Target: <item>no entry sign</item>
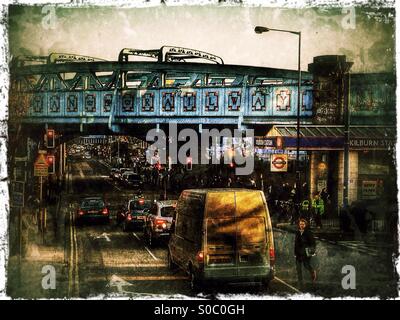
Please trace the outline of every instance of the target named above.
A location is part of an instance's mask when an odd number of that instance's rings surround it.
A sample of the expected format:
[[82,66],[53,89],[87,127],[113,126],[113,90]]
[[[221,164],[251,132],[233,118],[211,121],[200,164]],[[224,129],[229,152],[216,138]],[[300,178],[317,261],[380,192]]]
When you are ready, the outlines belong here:
[[271,172],[287,172],[288,164],[288,155],[286,154],[272,154],[271,157]]

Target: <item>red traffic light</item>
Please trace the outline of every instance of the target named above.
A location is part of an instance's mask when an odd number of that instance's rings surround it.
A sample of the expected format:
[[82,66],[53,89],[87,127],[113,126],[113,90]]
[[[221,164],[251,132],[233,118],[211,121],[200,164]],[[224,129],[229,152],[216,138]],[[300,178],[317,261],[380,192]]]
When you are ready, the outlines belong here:
[[56,170],[55,157],[54,155],[50,155],[46,157],[46,161],[48,166],[48,173],[51,174],[55,174]]
[[157,170],[161,170],[162,168],[161,164],[158,162],[155,164],[155,167]]
[[52,156],[47,156],[46,160],[48,165],[50,165],[54,163],[55,157],[56,156],[50,155]]
[[47,129],[46,132],[46,142],[47,148],[55,148],[55,133],[54,129]]

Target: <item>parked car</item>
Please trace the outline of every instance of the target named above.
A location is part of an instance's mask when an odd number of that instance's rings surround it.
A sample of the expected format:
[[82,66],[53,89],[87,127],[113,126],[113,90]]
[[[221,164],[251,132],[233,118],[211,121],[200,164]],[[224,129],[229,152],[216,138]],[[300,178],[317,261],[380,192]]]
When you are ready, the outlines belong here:
[[152,247],[162,239],[169,239],[171,226],[174,218],[176,204],[176,200],[167,200],[163,201],[158,201],[153,205],[146,218],[144,228],[144,236],[149,245]]
[[119,170],[119,174],[117,178],[122,182],[123,180],[123,174],[127,172],[131,172],[133,173],[132,169],[130,168],[120,168]]
[[258,190],[238,189],[202,189],[184,190],[179,197],[176,208],[176,217],[172,227],[170,240],[168,246],[168,265],[171,269],[177,266],[189,274],[191,287],[194,291],[208,283],[259,282],[266,286],[274,275],[274,269],[275,255],[272,228],[267,204],[262,192]]
[[143,186],[143,181],[140,175],[136,174],[131,171],[126,171],[122,176],[122,182],[125,187],[132,188],[141,189]]
[[108,207],[104,200],[100,197],[85,197],[82,201],[76,213],[76,224],[80,225],[85,222],[94,221],[101,221],[106,223],[110,223],[110,212]]
[[111,168],[109,176],[111,179],[116,180],[118,179],[119,171],[119,169],[117,168]]
[[143,229],[144,224],[146,216],[150,209],[152,205],[152,200],[147,200],[143,198],[134,198],[136,199],[129,200],[127,208],[125,212],[120,212],[118,215],[117,220],[122,223],[122,228],[123,232],[135,229]]

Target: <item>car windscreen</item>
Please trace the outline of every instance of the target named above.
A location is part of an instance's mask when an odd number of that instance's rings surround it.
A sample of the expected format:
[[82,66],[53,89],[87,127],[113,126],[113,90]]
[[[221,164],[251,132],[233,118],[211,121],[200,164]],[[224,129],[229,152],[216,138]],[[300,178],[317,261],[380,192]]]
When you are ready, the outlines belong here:
[[128,181],[140,181],[140,177],[137,175],[128,175],[127,178]]
[[104,206],[104,201],[100,199],[86,199],[82,201],[81,206],[83,208],[103,208]]
[[134,201],[130,203],[130,208],[128,209],[132,211],[136,211],[149,210],[151,207],[151,201],[144,201],[144,202],[137,200],[139,201]]
[[169,207],[162,207],[161,210],[161,216],[164,217],[172,217],[174,216],[175,208],[171,206]]

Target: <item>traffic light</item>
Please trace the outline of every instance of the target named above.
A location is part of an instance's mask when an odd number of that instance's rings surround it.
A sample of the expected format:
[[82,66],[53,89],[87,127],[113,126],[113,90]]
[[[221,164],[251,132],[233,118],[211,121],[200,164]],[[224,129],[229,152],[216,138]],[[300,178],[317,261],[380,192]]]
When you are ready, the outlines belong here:
[[55,156],[53,155],[48,155],[46,161],[47,161],[48,169],[48,173],[50,174],[54,174],[56,173],[55,162]]
[[192,169],[192,157],[187,157],[186,162],[186,169],[187,171],[191,171]]
[[158,161],[155,165],[155,167],[158,171],[162,170],[162,166]]
[[55,133],[53,129],[47,129],[46,134],[47,149],[48,148],[55,148]]

